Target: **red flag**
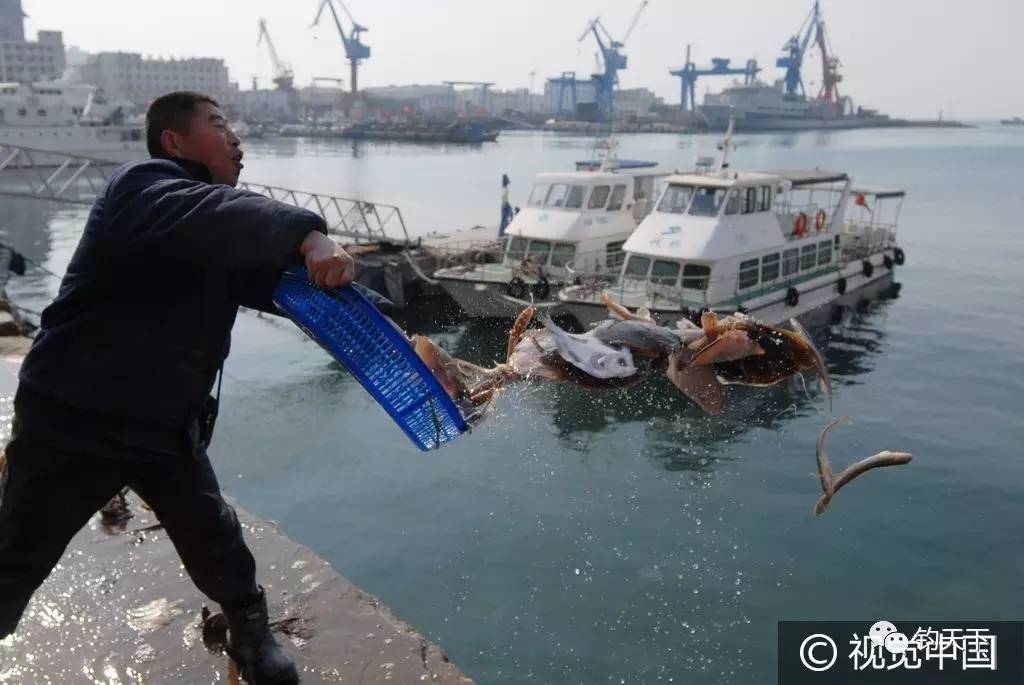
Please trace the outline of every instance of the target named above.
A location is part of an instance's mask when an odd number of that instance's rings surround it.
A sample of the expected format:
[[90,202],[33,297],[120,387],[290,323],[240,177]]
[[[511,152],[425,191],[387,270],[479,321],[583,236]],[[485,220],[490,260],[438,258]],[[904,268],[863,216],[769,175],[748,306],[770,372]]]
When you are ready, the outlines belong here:
[[864,207],[868,212],[872,211],[870,207],[867,202],[866,198],[864,194],[858,193],[855,198],[855,204]]

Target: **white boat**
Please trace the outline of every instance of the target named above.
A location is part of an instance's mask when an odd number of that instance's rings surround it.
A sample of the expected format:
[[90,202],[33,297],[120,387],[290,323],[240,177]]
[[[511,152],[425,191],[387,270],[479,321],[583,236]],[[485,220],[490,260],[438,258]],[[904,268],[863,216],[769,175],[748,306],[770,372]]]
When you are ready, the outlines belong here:
[[614,283],[601,282],[600,277],[561,289],[558,296],[564,311],[585,327],[608,317],[601,295],[606,290],[612,299],[632,309],[647,307],[658,321],[671,326],[683,316],[695,321],[704,309],[722,313],[745,312],[766,323],[777,324],[843,303],[858,301],[871,289],[890,284],[894,267],[903,263],[906,255],[896,242],[896,226],[904,195],[901,189],[859,187],[844,173],[814,169],[741,173],[719,171],[670,176],[653,212],[642,223],[624,245],[625,261]]
[[500,263],[472,264],[439,269],[432,275],[468,316],[486,318],[516,316],[525,301],[557,306],[555,296],[560,288],[573,280],[576,273],[617,273],[622,263],[622,245],[651,209],[658,190],[657,182],[668,175],[653,163],[614,161],[610,162],[580,162],[574,172],[542,173],[537,176],[527,205],[518,212],[509,225]]
[[[91,86],[58,82],[0,83],[0,144],[86,157],[117,163],[147,158],[142,127],[125,124],[123,109],[107,101],[97,89]],[[38,165],[60,162],[59,158],[42,155],[32,161]]]

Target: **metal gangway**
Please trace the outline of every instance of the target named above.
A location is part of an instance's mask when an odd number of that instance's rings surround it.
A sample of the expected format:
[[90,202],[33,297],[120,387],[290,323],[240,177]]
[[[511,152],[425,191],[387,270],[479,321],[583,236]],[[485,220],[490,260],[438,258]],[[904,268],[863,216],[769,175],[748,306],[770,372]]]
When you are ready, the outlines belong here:
[[[83,205],[90,205],[105,186],[111,173],[119,163],[90,157],[5,144],[0,145],[0,196],[41,200]],[[241,182],[239,188],[288,204],[313,211],[323,217],[332,235],[352,240],[357,244],[387,242],[407,246],[411,243],[401,211],[397,206],[251,182]]]

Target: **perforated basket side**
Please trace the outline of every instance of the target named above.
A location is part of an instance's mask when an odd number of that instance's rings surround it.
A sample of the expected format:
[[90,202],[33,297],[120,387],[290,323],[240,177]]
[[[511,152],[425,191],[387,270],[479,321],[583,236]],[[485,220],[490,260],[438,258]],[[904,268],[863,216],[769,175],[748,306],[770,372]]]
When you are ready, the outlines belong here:
[[359,292],[351,288],[323,291],[308,281],[304,272],[290,271],[282,280],[275,293],[275,302],[294,322],[344,366],[377,401],[421,450],[436,449],[468,429],[459,410],[412,348],[407,339]]

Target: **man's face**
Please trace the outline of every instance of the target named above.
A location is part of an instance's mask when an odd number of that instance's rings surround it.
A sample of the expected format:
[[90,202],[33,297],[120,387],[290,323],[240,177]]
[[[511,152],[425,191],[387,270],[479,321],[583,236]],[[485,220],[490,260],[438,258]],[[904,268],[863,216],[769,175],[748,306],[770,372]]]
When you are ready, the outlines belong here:
[[214,183],[236,186],[243,165],[241,161],[243,154],[238,136],[229,127],[223,112],[217,107],[207,102],[200,102],[195,107],[195,112],[188,132],[184,134],[169,130],[164,132],[162,141],[165,148],[174,156],[202,163],[209,169]]

